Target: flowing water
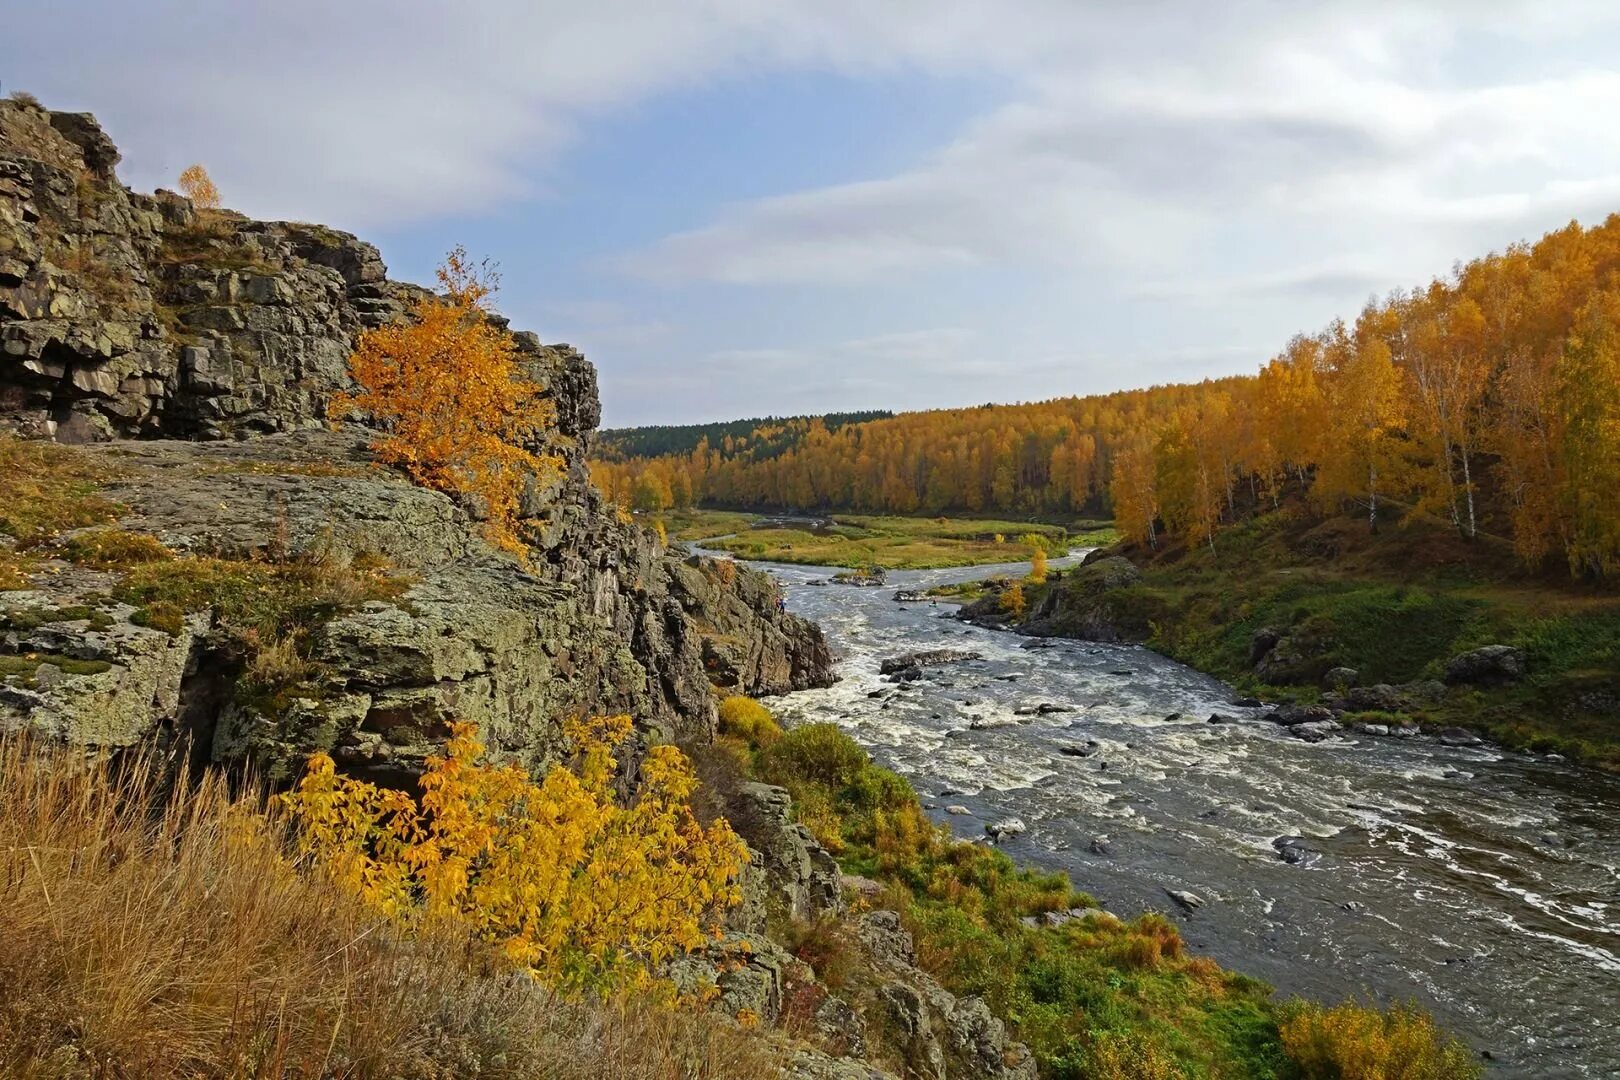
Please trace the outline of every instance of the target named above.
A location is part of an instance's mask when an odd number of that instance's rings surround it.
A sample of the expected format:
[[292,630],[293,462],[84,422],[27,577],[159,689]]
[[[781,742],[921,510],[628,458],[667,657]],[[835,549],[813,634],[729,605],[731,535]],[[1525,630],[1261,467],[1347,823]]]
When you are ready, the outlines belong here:
[[[1620,1077],[1620,778],[1493,748],[1447,748],[1428,738],[1344,737],[1312,745],[1289,738],[1255,711],[1234,708],[1226,686],[1141,647],[1070,642],[1026,650],[1027,639],[959,624],[947,605],[896,603],[894,591],[1027,570],[1021,565],[891,573],[887,588],[810,587],[831,569],[766,565],[785,586],[790,609],[821,623],[840,658],[838,685],[775,699],[771,705],[789,723],[831,719],[916,785],[931,808],[963,836],[984,836],[984,824],[1017,815],[1029,830],[1002,845],[1016,859],[1063,869],[1114,913],[1168,910],[1192,946],[1286,991],[1334,1000],[1349,996],[1418,1000],[1493,1061],[1500,1076]],[[924,678],[899,689],[878,676],[879,660],[890,655],[943,646],[978,651],[984,660],[924,669]],[[1188,913],[1168,897],[1166,889],[1193,891],[1208,904]],[[1272,841],[1300,837],[1309,850],[1285,863]],[[1074,710],[1029,717],[1016,710],[1043,703]],[[1240,718],[1236,723],[1210,724],[1212,712]]]

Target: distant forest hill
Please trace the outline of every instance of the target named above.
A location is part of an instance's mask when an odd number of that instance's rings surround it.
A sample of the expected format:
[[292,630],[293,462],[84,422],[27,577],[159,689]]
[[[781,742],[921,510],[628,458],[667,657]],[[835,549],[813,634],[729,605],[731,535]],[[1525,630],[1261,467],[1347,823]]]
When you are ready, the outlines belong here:
[[1369,304],[1355,318],[1294,339],[1252,376],[1026,404],[909,413],[646,429],[609,435],[592,468],[597,486],[612,500],[643,509],[700,504],[728,507],[936,514],[961,511],[1030,515],[1109,511],[1129,538],[1155,548],[1163,540],[1215,549],[1221,532],[1288,504],[1293,512],[1319,518],[1357,514],[1369,530],[1408,512],[1448,522],[1465,540],[1508,544],[1528,568],[1566,564],[1573,577],[1620,578],[1620,310],[1620,214],[1588,229],[1577,224],[1459,266],[1447,277]]
[[704,443],[730,456],[740,451],[752,460],[764,460],[778,455],[798,444],[816,421],[831,432],[846,426],[894,416],[890,410],[864,410],[812,416],[767,417],[687,425],[657,425],[601,430],[596,440],[595,457],[604,461],[620,461],[691,453]]

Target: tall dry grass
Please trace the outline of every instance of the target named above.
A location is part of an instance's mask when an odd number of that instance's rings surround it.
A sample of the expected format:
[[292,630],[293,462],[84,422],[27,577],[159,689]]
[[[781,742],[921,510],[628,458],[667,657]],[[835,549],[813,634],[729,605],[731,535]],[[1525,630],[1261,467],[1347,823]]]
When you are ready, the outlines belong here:
[[563,1000],[500,962],[484,945],[451,926],[406,940],[381,918],[318,876],[298,871],[285,855],[283,831],[256,796],[234,795],[222,774],[210,772],[194,783],[170,783],[164,761],[150,751],[127,754],[115,763],[6,736],[0,745],[0,1075],[21,1078],[227,1078],[320,1077],[446,1080],[450,1077],[663,1080],[770,1076],[778,1072],[773,1055],[756,1035],[711,1015],[676,1011],[641,1000]]

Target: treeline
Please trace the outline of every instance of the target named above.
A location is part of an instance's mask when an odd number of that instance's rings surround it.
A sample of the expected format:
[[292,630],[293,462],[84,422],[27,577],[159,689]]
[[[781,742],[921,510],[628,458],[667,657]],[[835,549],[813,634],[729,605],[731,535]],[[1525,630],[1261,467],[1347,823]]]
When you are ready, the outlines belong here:
[[1155,546],[1165,535],[1214,547],[1223,526],[1298,494],[1318,513],[1361,513],[1375,529],[1388,502],[1449,521],[1463,537],[1505,536],[1528,566],[1559,558],[1577,575],[1612,575],[1620,565],[1620,214],[1589,230],[1577,224],[1456,268],[1448,278],[1368,304],[1352,324],[1338,320],[1318,334],[1297,336],[1255,376],[1032,404],[912,413],[835,429],[811,421],[796,445],[762,460],[704,440],[687,452],[599,464],[594,475],[609,497],[644,507],[691,501],[765,508],[839,508],[906,513],[960,510],[1032,514],[1111,510],[1122,530]]
[[704,443],[720,448],[728,455],[762,460],[783,452],[801,439],[813,421],[818,421],[829,430],[837,430],[843,426],[892,417],[890,410],[864,410],[820,416],[770,417],[687,425],[663,425],[603,430],[598,437],[594,454],[601,459],[616,461],[689,453]]

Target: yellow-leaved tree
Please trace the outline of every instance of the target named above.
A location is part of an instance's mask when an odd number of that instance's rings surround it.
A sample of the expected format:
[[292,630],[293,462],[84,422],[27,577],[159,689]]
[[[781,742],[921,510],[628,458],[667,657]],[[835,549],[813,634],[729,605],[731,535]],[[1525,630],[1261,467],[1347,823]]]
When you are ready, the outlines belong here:
[[188,167],[179,175],[178,184],[181,192],[199,209],[218,209],[221,205],[220,193],[204,167],[199,163]]
[[328,414],[335,421],[357,409],[369,415],[384,431],[371,446],[382,462],[401,466],[418,484],[474,498],[485,513],[487,536],[493,543],[527,561],[518,521],[526,485],[545,482],[559,467],[559,459],[530,450],[553,413],[541,386],[522,375],[513,334],[488,319],[488,302],[499,281],[488,265],[473,266],[463,248],[451,250],[437,276],[444,294],[424,296],[414,303],[408,320],[364,332],[348,364],[359,391],[335,396]]
[[331,757],[316,753],[297,789],[281,797],[296,826],[297,851],[408,929],[437,918],[462,920],[550,986],[601,989],[650,983],[652,968],[678,952],[695,950],[717,936],[721,914],[740,900],[739,878],[747,849],[722,818],[704,827],[688,802],[698,782],[687,758],[673,746],[653,746],[642,763],[640,790],[627,806],[615,798],[616,748],[631,734],[630,718],[621,716],[568,724],[566,730],[574,752],[573,768],[555,766],[537,783],[521,767],[480,764],[483,748],[471,724],[455,724],[444,756],[428,758],[419,804],[407,794],[337,775]]

